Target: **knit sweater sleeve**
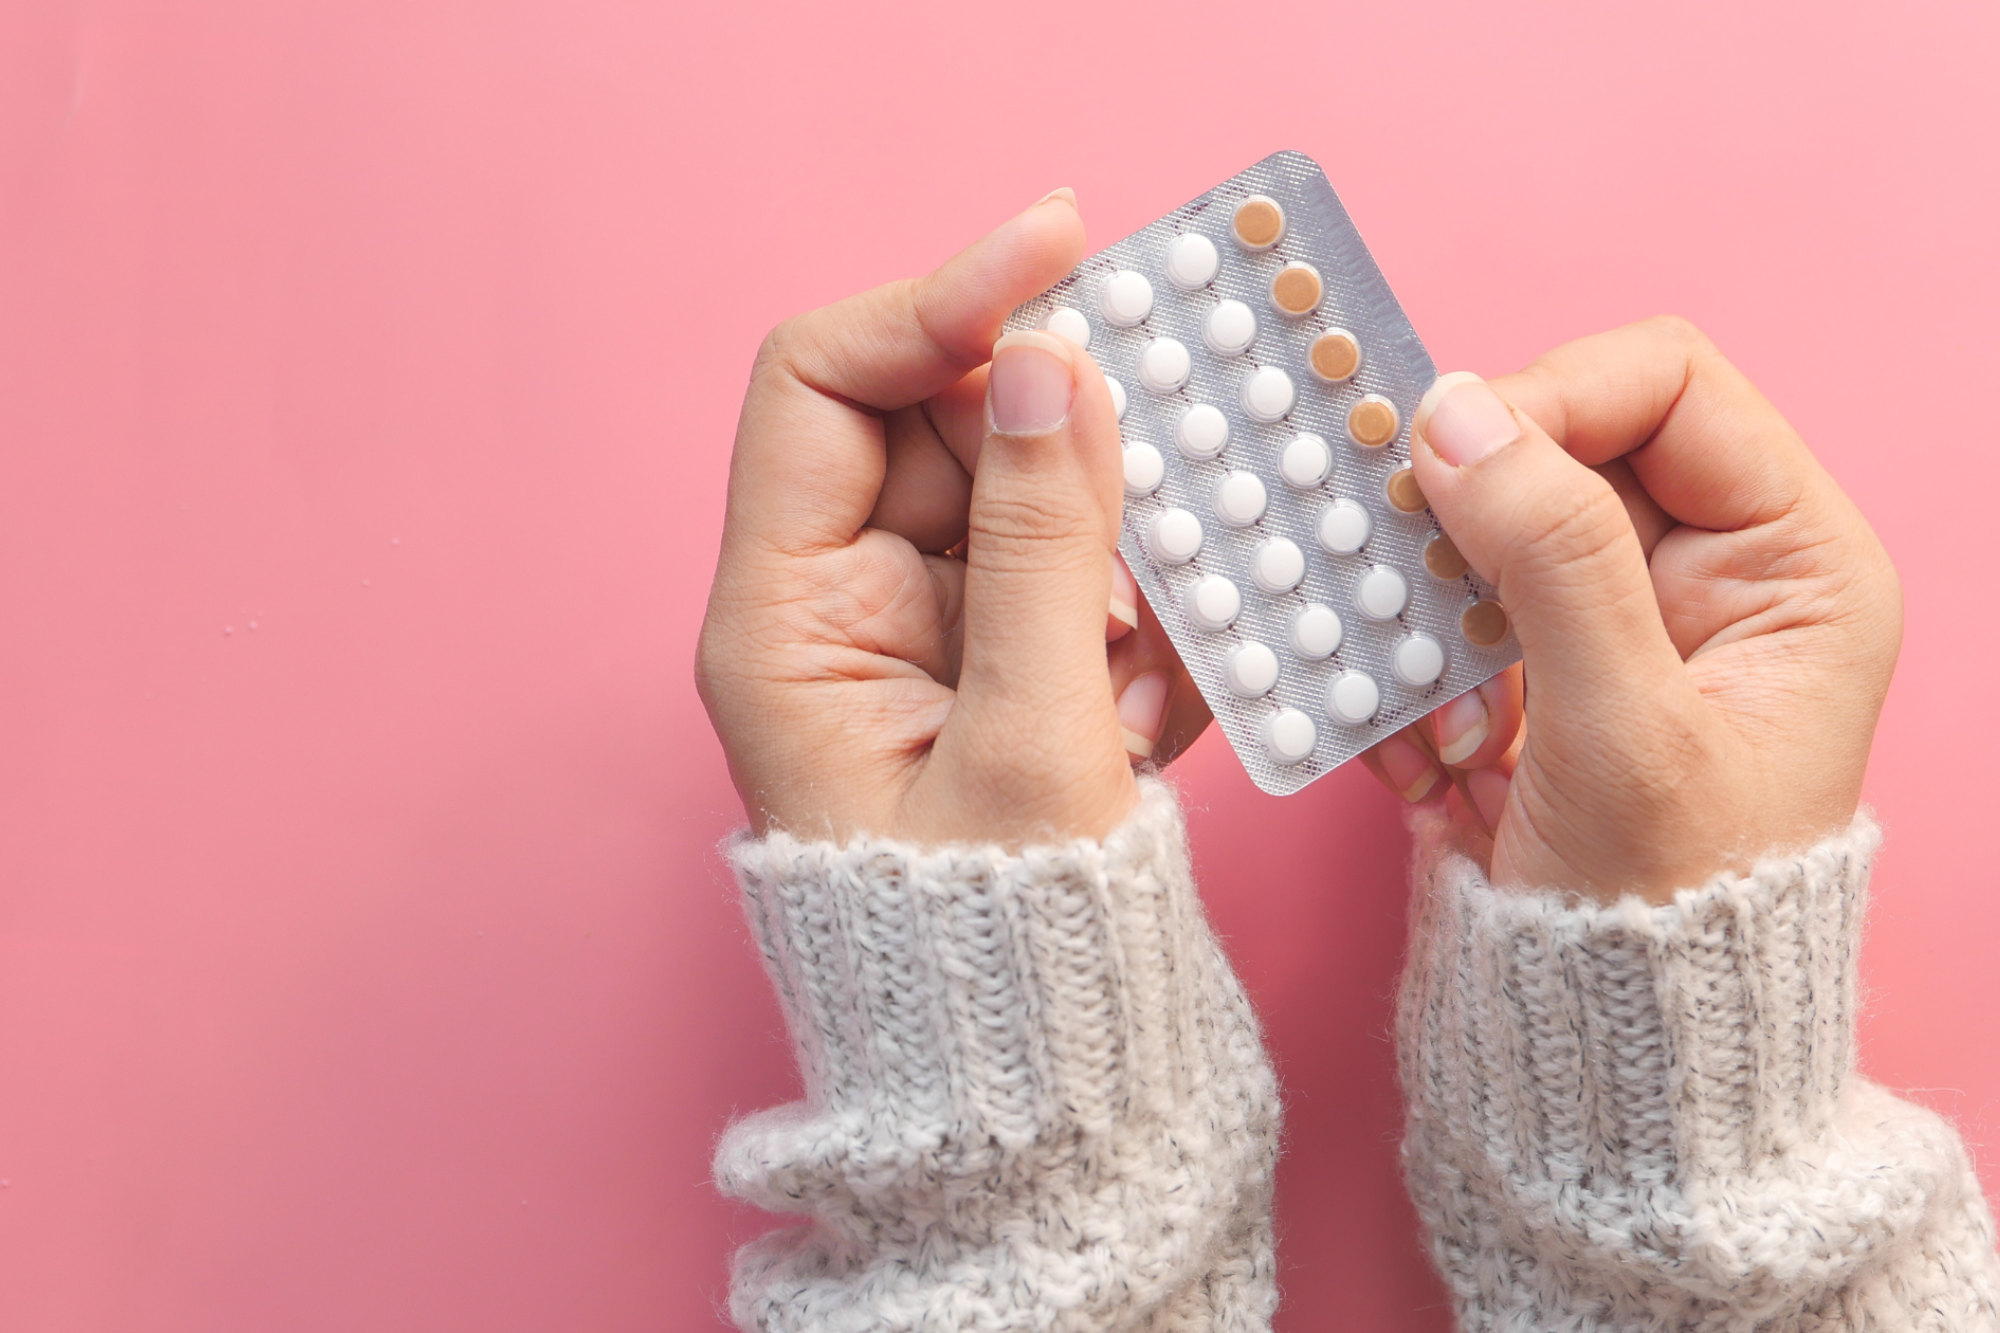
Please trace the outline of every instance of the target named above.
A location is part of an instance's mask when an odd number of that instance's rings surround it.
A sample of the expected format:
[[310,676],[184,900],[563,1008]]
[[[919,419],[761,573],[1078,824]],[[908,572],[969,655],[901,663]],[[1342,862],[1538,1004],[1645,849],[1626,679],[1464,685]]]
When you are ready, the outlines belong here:
[[1801,855],[1769,860],[1650,908],[1636,899],[1599,907],[1544,894],[1497,891],[1450,844],[1443,820],[1420,818],[1414,940],[1399,1004],[1399,1056],[1407,1106],[1405,1172],[1465,1330],[1988,1330],[2000,1325],[2000,1288],[1992,1222],[1963,1145],[1946,1121],[1858,1077],[1854,1065],[1855,961],[1876,828],[1865,818]]
[[1276,1298],[1269,1208],[1279,1118],[1275,1085],[1248,1002],[1205,923],[1191,877],[1178,808],[1165,786],[1147,781],[1137,810],[1109,838],[1007,852],[993,847],[918,848],[871,838],[840,846],[775,835],[731,849],[748,917],[784,1009],[806,1088],[803,1102],[755,1114],[729,1128],[715,1156],[716,1179],[723,1192],[806,1220],[748,1245],[735,1259],[730,1313],[743,1330],[845,1333],[862,1330],[1237,1333],[1268,1329]]

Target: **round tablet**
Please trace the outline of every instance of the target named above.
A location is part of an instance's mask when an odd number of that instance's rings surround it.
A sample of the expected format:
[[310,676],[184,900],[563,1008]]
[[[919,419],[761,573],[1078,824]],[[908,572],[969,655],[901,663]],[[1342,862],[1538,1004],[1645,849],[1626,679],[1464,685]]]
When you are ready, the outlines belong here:
[[1138,442],[1123,449],[1124,490],[1127,497],[1137,498],[1153,494],[1162,484],[1164,477],[1164,461],[1158,449],[1149,443]]
[[1290,376],[1283,369],[1273,366],[1264,366],[1256,369],[1244,380],[1241,392],[1242,406],[1247,415],[1260,422],[1269,423],[1278,421],[1291,411],[1295,401],[1295,388]]
[[1226,686],[1235,695],[1248,699],[1264,697],[1275,686],[1279,673],[1279,660],[1269,647],[1259,642],[1245,642],[1230,650],[1225,659],[1223,673]]
[[1165,261],[1165,272],[1170,282],[1180,290],[1192,292],[1206,286],[1214,279],[1219,269],[1219,254],[1214,244],[1207,237],[1196,234],[1182,234],[1168,245]]
[[1318,307],[1323,295],[1323,282],[1317,270],[1311,264],[1295,261],[1285,265],[1273,279],[1270,286],[1270,298],[1274,306],[1289,317],[1300,317],[1309,314]]
[[1064,337],[1081,346],[1088,346],[1091,336],[1091,327],[1087,318],[1081,311],[1069,306],[1059,306],[1052,310],[1044,319],[1042,327],[1046,330]]
[[1216,489],[1213,505],[1217,518],[1230,527],[1249,527],[1263,517],[1267,503],[1267,493],[1262,481],[1252,472],[1237,470],[1229,473]]
[[1210,404],[1195,404],[1183,412],[1174,429],[1175,444],[1182,454],[1191,459],[1206,460],[1216,458],[1228,443],[1230,431],[1228,420],[1220,410]]
[[1253,251],[1266,250],[1277,244],[1282,238],[1285,230],[1285,217],[1282,208],[1275,200],[1263,195],[1251,195],[1238,204],[1233,214],[1232,229],[1238,243]]
[[1360,350],[1358,342],[1352,334],[1343,329],[1333,329],[1318,335],[1311,345],[1308,358],[1310,367],[1317,378],[1330,383],[1344,382],[1355,374],[1360,365]]
[[1169,337],[1158,337],[1149,341],[1142,350],[1139,358],[1138,373],[1142,387],[1153,393],[1163,395],[1174,393],[1186,384],[1191,368],[1191,358],[1187,348],[1181,342]]
[[1305,555],[1295,542],[1283,537],[1274,537],[1259,545],[1252,556],[1252,580],[1263,592],[1278,595],[1290,592],[1302,581],[1305,571]]
[[1361,550],[1367,541],[1372,527],[1372,522],[1366,510],[1355,501],[1343,498],[1337,500],[1321,513],[1316,530],[1317,539],[1325,550],[1335,554],[1352,554]]
[[1461,632],[1467,640],[1477,646],[1490,647],[1498,644],[1506,637],[1509,629],[1508,614],[1498,601],[1483,600],[1464,610],[1461,619]]
[[1256,336],[1257,329],[1255,315],[1245,303],[1232,299],[1219,302],[1206,317],[1203,327],[1204,342],[1219,355],[1228,356],[1239,355],[1250,347]]
[[1397,677],[1407,685],[1416,688],[1425,688],[1435,683],[1442,673],[1445,663],[1444,650],[1437,640],[1425,633],[1412,633],[1399,640],[1392,654],[1392,667]]
[[1427,570],[1436,578],[1448,581],[1461,577],[1468,570],[1468,563],[1449,538],[1442,533],[1436,533],[1428,540],[1423,551],[1423,560]]
[[1121,420],[1125,414],[1128,401],[1126,390],[1119,380],[1106,376],[1106,383],[1117,419]]
[[1163,564],[1180,565],[1191,561],[1202,546],[1203,534],[1199,520],[1189,511],[1179,508],[1167,508],[1155,516],[1147,532],[1148,553]]
[[1204,575],[1188,588],[1183,603],[1189,619],[1200,628],[1214,632],[1227,630],[1241,610],[1241,597],[1235,583],[1219,575]]
[[1377,621],[1391,621],[1404,610],[1408,600],[1408,585],[1403,575],[1393,568],[1383,565],[1374,565],[1369,568],[1356,585],[1355,604],[1364,616]]
[[1404,514],[1420,514],[1427,506],[1427,501],[1416,479],[1412,468],[1405,467],[1392,474],[1385,484],[1385,494],[1392,507]]
[[1329,683],[1327,690],[1327,711],[1334,720],[1351,725],[1361,725],[1374,717],[1379,707],[1380,691],[1375,681],[1364,672],[1347,670],[1334,677]]
[[1273,763],[1286,767],[1294,766],[1310,757],[1316,745],[1316,728],[1308,715],[1293,708],[1281,708],[1265,720],[1261,730],[1261,736],[1266,754]]
[[1128,269],[1115,271],[1105,281],[1100,291],[1100,310],[1106,320],[1117,327],[1132,327],[1142,323],[1153,310],[1153,288],[1144,274]]
[[1309,490],[1322,484],[1331,473],[1333,461],[1331,451],[1325,440],[1317,434],[1301,433],[1293,438],[1282,451],[1279,464],[1280,474],[1287,485],[1299,490]]
[[1399,426],[1399,415],[1393,403],[1379,395],[1370,394],[1359,399],[1349,411],[1347,421],[1348,434],[1356,443],[1367,448],[1380,448],[1394,439]]
[[1289,643],[1295,653],[1308,660],[1324,660],[1340,646],[1343,635],[1343,627],[1339,617],[1330,607],[1319,603],[1309,603],[1292,618],[1288,631]]

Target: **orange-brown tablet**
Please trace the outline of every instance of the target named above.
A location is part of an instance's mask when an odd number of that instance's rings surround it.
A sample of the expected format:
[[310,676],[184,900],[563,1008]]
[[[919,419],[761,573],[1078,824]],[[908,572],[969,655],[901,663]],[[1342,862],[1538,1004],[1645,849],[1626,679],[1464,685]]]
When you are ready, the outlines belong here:
[[1453,542],[1444,533],[1437,533],[1430,538],[1423,549],[1423,561],[1428,571],[1439,580],[1456,580],[1467,572],[1468,564]]
[[1393,403],[1378,395],[1371,394],[1359,399],[1349,411],[1347,421],[1348,433],[1355,443],[1367,448],[1381,448],[1393,440],[1399,428],[1399,415]]
[[1323,295],[1323,282],[1317,270],[1309,264],[1297,261],[1286,264],[1272,280],[1270,291],[1272,303],[1284,314],[1294,317],[1301,317],[1310,313],[1318,307]]
[[1483,600],[1464,610],[1461,619],[1461,630],[1467,640],[1477,646],[1490,647],[1498,644],[1507,636],[1509,629],[1509,618],[1503,606],[1497,601]]
[[1343,382],[1353,376],[1360,364],[1360,348],[1354,336],[1344,329],[1333,329],[1318,335],[1310,346],[1309,365],[1314,375],[1321,380],[1331,383]]
[[1414,475],[1413,469],[1405,467],[1392,474],[1385,485],[1385,493],[1392,507],[1405,514],[1421,513],[1427,506],[1427,501]]
[[1233,216],[1232,229],[1237,241],[1246,248],[1255,251],[1268,250],[1282,239],[1285,229],[1285,218],[1281,206],[1268,196],[1252,195],[1238,204]]

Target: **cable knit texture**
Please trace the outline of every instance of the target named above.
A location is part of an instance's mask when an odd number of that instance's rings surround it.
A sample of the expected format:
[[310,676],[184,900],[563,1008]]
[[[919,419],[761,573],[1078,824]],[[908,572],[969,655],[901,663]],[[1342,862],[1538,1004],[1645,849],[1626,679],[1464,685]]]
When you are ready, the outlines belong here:
[[724,1193],[811,1220],[751,1244],[736,1259],[730,1312],[744,1330],[861,1330],[1235,1333],[1267,1329],[1276,1303],[1269,1204],[1279,1122],[1275,1086],[1250,1007],[1205,923],[1192,883],[1178,810],[1168,789],[1149,780],[1136,812],[1108,839],[1008,852],[990,846],[923,850],[892,842],[802,843],[781,834],[731,848],[748,915],[785,1010],[806,1085],[806,1101],[754,1115],[729,1129],[715,1157],[716,1180]]
[[1465,1330],[1988,1330],[2000,1325],[1993,1226],[1964,1148],[1948,1123],[1860,1078],[1854,1070],[1855,964],[1870,861],[1880,837],[1866,817],[1802,855],[1770,860],[1650,908],[1636,899],[1601,907],[1549,895],[1496,891],[1452,845],[1442,818],[1419,816],[1415,936],[1399,1004],[1399,1056],[1408,1109],[1406,1176]]

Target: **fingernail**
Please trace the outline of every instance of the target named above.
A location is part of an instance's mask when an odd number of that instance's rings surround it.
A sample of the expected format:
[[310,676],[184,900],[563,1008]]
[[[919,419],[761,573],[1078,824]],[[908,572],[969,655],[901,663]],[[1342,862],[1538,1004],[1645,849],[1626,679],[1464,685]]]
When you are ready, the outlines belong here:
[[1441,459],[1455,466],[1468,466],[1520,438],[1520,429],[1511,411],[1486,382],[1474,373],[1460,371],[1441,376],[1424,395],[1413,418],[1412,433],[1424,437]]
[[1378,746],[1377,756],[1391,783],[1407,802],[1415,803],[1422,800],[1433,788],[1439,775],[1436,768],[1419,748],[1403,737],[1396,736]]
[[1034,206],[1039,206],[1058,199],[1065,201],[1073,208],[1077,207],[1077,200],[1074,190],[1070,187],[1058,187],[1039,199]]
[[1511,781],[1509,776],[1490,768],[1475,769],[1466,774],[1466,783],[1474,804],[1489,830],[1497,830],[1507,799]]
[[1113,552],[1112,557],[1112,576],[1109,609],[1110,617],[1135,630],[1138,625],[1137,599],[1139,595],[1136,582],[1119,553]]
[[1149,758],[1157,743],[1164,720],[1170,684],[1164,673],[1152,672],[1140,676],[1128,683],[1118,700],[1117,713],[1125,747],[1137,759]]
[[1044,434],[1062,425],[1070,411],[1073,389],[1072,367],[1064,343],[1056,336],[1038,331],[1016,331],[1004,335],[995,343],[989,377],[988,408],[991,428],[999,434]]
[[1486,739],[1489,733],[1489,721],[1486,708],[1477,689],[1458,696],[1432,714],[1440,761],[1456,767],[1472,755]]

